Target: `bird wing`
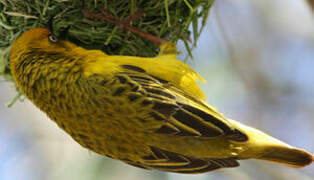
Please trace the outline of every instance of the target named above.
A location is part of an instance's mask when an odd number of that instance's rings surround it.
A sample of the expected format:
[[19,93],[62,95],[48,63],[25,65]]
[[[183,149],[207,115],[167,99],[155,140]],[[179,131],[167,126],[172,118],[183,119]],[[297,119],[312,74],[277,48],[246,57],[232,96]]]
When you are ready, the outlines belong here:
[[156,169],[164,171],[187,174],[195,174],[207,172],[215,170],[220,168],[233,167],[239,166],[239,164],[236,160],[232,158],[218,159],[214,158],[206,159],[195,158],[182,155],[164,150],[151,146],[150,148],[153,153],[149,156],[143,157],[143,162],[137,162],[123,161],[129,164],[134,166],[146,169]]
[[[159,125],[154,129],[149,129],[156,133],[180,136],[194,136],[202,138],[209,138],[221,136],[226,136],[232,140],[241,142],[247,140],[247,136],[236,129],[219,113],[213,108],[209,106],[203,101],[166,80],[160,78],[149,74],[142,68],[132,65],[123,64],[121,66],[122,70],[114,75],[114,78],[118,80],[122,84],[126,84],[130,85],[131,89],[128,96],[131,102],[137,100],[135,94],[140,97],[142,102],[140,106],[150,106],[149,110],[145,116],[140,118],[152,118]],[[120,93],[118,88],[114,93]]]

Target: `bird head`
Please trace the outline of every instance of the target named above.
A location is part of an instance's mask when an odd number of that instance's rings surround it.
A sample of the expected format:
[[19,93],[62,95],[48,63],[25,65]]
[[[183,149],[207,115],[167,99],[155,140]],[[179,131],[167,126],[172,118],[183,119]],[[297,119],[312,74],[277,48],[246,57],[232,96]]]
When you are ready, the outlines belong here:
[[24,33],[14,42],[11,50],[10,59],[19,59],[14,57],[18,56],[22,55],[21,54],[36,50],[38,51],[47,52],[57,52],[55,53],[62,52],[71,51],[72,49],[76,47],[77,46],[65,40],[61,40],[56,36],[49,30],[45,28],[34,28],[29,30]]

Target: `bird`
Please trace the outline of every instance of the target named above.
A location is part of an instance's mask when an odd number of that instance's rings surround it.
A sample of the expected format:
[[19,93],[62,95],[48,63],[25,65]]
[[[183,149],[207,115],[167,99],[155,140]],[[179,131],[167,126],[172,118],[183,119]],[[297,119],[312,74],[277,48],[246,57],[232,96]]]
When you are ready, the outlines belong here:
[[222,168],[237,167],[240,160],[251,159],[265,160],[296,168],[304,167],[312,163],[314,159],[312,154],[304,150],[293,147],[259,130],[226,117],[215,108],[207,103],[205,95],[197,83],[205,80],[189,66],[176,58],[177,52],[175,45],[168,42],[163,42],[160,47],[160,53],[155,57],[145,57],[114,55],[109,55],[99,50],[88,50],[64,39],[60,39],[49,29],[42,27],[36,27],[25,32],[13,42],[10,54],[10,67],[13,78],[20,91],[63,130],[83,147],[94,152],[123,162],[133,166],[149,170],[157,170],[176,173],[191,174],[204,173]]

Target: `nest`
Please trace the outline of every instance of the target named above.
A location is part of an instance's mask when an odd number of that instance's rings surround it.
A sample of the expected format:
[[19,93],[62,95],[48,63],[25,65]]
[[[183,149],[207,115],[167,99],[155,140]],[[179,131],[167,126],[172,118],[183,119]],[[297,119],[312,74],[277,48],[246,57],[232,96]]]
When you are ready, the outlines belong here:
[[140,56],[145,57],[151,57],[156,55],[159,47],[153,43],[116,25],[96,19],[91,19],[84,16],[82,8],[92,13],[98,13],[100,9],[104,9],[110,14],[123,20],[140,10],[144,12],[143,16],[131,22],[131,26],[153,35],[170,41],[175,44],[181,39],[184,43],[188,53],[191,55],[191,50],[195,45],[206,22],[210,8],[214,0],[128,0],[96,0],[92,1],[82,0],[0,0],[0,76],[4,77],[8,80],[12,80],[10,73],[9,62],[9,57],[10,47],[17,37],[29,29],[36,27],[45,27],[49,21],[53,18],[53,29],[57,35],[63,28],[69,28],[68,39],[78,45],[88,49],[100,49],[108,54]]

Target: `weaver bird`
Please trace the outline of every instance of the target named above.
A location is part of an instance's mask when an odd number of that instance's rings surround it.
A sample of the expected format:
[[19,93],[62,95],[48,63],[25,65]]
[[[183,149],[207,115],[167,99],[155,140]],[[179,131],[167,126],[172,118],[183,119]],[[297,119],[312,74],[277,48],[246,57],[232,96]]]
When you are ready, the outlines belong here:
[[150,58],[128,56],[108,55],[99,50],[87,50],[68,41],[59,39],[46,28],[34,28],[21,35],[13,44],[10,56],[10,66],[13,77],[20,91],[40,109],[44,112],[77,142],[84,147],[96,153],[120,160],[131,165],[138,167],[178,173],[202,173],[221,168],[238,166],[238,160],[253,158],[271,161],[294,167],[303,167],[312,163],[314,156],[304,150],[292,147],[258,130],[226,118],[213,107],[205,103],[205,96],[196,81],[203,78],[195,72],[186,64],[176,59],[176,48],[171,43],[163,42],[158,56]]

